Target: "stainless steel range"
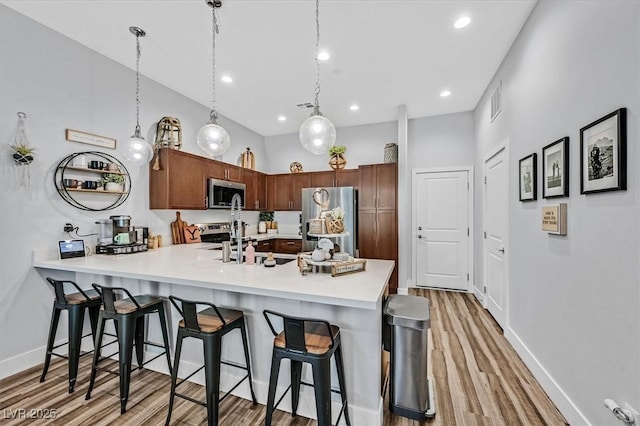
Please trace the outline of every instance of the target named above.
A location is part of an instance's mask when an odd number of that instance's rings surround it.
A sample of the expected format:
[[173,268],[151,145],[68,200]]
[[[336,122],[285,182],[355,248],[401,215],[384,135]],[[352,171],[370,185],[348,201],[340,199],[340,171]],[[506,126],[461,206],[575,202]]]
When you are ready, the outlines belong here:
[[216,223],[212,223],[194,224],[199,228],[201,240],[202,242],[217,243],[221,243],[225,241],[229,241],[231,238],[230,234],[231,228],[229,222],[220,222]]

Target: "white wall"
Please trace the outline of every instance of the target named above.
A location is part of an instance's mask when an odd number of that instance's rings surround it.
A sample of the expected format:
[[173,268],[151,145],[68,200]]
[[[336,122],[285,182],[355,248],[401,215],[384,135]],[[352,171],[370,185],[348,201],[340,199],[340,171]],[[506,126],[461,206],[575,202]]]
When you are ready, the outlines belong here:
[[[82,235],[98,231],[94,220],[116,214],[130,214],[135,225],[150,226],[152,232],[163,234],[166,244],[171,244],[169,222],[175,220],[175,211],[150,211],[148,207],[148,168],[128,165],[132,180],[132,191],[127,201],[118,209],[101,212],[84,212],[65,203],[55,191],[53,184],[53,167],[65,156],[74,152],[94,150],[103,151],[123,160],[121,153],[125,142],[133,132],[135,125],[135,71],[116,63],[5,7],[0,5],[0,120],[0,141],[4,147],[0,156],[1,173],[0,238],[0,377],[7,374],[13,356],[32,354],[37,363],[42,362],[51,311],[52,293],[45,282],[31,266],[32,250],[55,248],[58,240],[68,238],[62,227],[68,221],[79,227]],[[146,140],[154,141],[156,122],[165,115],[179,117],[183,127],[183,151],[200,154],[195,138],[198,129],[208,121],[209,109],[142,76],[140,121]],[[15,167],[6,147],[12,140],[17,124],[17,111],[25,111],[28,140],[36,149],[36,159],[30,167],[32,185],[28,188],[18,187]],[[263,137],[221,116],[220,122],[229,132],[232,139],[232,148],[221,160],[234,164],[241,152],[249,146],[256,153],[258,169],[264,170],[264,141]],[[117,150],[112,150],[64,140],[65,127],[117,138]],[[208,220],[228,219],[225,212],[183,212],[183,219],[193,223]],[[144,74],[144,40],[142,40],[141,70]],[[65,323],[61,321],[59,337],[65,336]],[[255,224],[258,213],[246,213]],[[135,44],[121,47],[135,53]],[[88,237],[86,243],[95,244],[94,237]]]
[[[347,160],[346,169],[356,168],[361,164],[375,164],[384,162],[384,147],[386,143],[397,142],[397,122],[386,122],[373,124],[340,128],[336,128],[336,145],[344,145],[347,149],[345,156]],[[267,173],[288,173],[290,163],[296,161],[301,163],[305,172],[318,171],[330,171],[329,160],[329,155],[314,155],[303,149],[297,133],[281,135],[265,137],[266,162],[268,166]]]
[[[508,328],[506,334],[572,424],[619,424],[601,402],[608,397],[640,407],[640,290],[639,267],[640,181],[638,148],[640,103],[640,2],[599,2],[539,1],[475,111],[477,143],[476,167],[481,172],[483,158],[505,139],[510,142],[509,241],[507,246],[511,254]],[[580,196],[579,128],[620,107],[627,107],[628,133],[628,190]],[[540,159],[542,147],[565,136],[570,136],[570,198],[543,200],[539,189],[537,202],[518,202],[517,160],[535,151]],[[551,236],[540,230],[540,211],[542,206],[559,202],[568,203],[568,236]],[[503,84],[503,111],[492,124],[489,120],[490,93],[500,79]],[[478,196],[476,223],[482,224],[482,205]],[[476,257],[476,276],[482,278],[481,256]],[[478,226],[478,241],[483,230]],[[539,183],[541,167],[538,159]]]

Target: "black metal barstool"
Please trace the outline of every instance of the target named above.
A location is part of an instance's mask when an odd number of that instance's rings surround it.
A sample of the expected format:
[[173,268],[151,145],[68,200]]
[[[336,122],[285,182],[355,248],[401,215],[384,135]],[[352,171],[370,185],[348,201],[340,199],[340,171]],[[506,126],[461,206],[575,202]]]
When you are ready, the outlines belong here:
[[[93,290],[82,290],[75,282],[66,280],[57,280],[47,277],[46,280],[53,286],[55,295],[43,371],[39,382],[44,382],[48,371],[52,355],[68,359],[69,393],[73,393],[77,375],[81,345],[81,339],[91,335],[95,337],[99,311],[101,302],[100,294]],[[68,311],[68,341],[54,346],[60,314],[64,310]],[[89,310],[91,329],[91,334],[82,335],[85,310]],[[52,351],[68,343],[68,356],[57,354]],[[73,293],[65,293],[65,283],[73,286],[78,291]]]
[[[253,388],[247,335],[243,311],[218,307],[211,303],[185,300],[171,295],[170,300],[183,318],[178,325],[178,331],[174,361],[169,407],[166,422],[169,426],[175,397],[176,396],[207,407],[208,425],[218,425],[218,404],[223,400],[246,379],[248,378],[253,405],[257,403]],[[178,383],[177,380],[181,350],[183,341],[187,336],[202,340],[204,348],[204,365],[199,368]],[[245,358],[245,366],[221,360],[221,351],[222,337],[235,329],[239,329],[241,333]],[[205,369],[206,393],[206,402],[202,402],[176,392],[176,388],[203,368]],[[220,364],[228,365],[246,370],[247,374],[230,390],[221,398],[219,397],[220,387]],[[197,311],[198,305],[209,307],[199,312]]]
[[[299,400],[300,384],[314,386],[316,402],[317,419],[319,426],[326,426],[331,425],[331,391],[341,394],[342,406],[336,422],[338,425],[343,412],[345,417],[346,424],[350,426],[347,397],[341,347],[340,329],[324,320],[303,318],[288,316],[274,311],[264,310],[263,314],[274,336],[274,343],[270,376],[265,425],[270,426],[273,412],[284,397],[291,388],[292,406],[292,416],[296,415]],[[291,384],[285,391],[278,401],[274,404],[280,364],[283,357],[291,360]],[[313,374],[314,384],[301,382],[302,362],[311,363]],[[339,386],[339,391],[331,389],[331,367],[330,360],[334,352]],[[281,317],[284,331],[277,333],[271,320],[271,316]]]
[[[125,414],[129,391],[133,346],[135,341],[138,369],[165,354],[169,369],[171,373],[171,363],[164,305],[164,301],[162,297],[147,295],[139,295],[133,296],[126,288],[116,287],[104,287],[96,284],[92,284],[96,291],[101,294],[103,305],[99,312],[98,326],[95,343],[95,348],[100,348],[106,320],[110,319],[114,320],[117,332],[119,348],[119,372],[113,372],[107,369],[103,370],[120,376],[120,398],[121,414]],[[145,315],[158,312],[164,345],[146,341],[144,337],[145,327]],[[94,351],[94,355],[89,388],[86,395],[86,400],[90,399],[96,376],[100,354],[99,349]],[[163,352],[144,362],[144,345],[149,345],[164,348]],[[128,296],[124,299],[116,300],[116,294]]]

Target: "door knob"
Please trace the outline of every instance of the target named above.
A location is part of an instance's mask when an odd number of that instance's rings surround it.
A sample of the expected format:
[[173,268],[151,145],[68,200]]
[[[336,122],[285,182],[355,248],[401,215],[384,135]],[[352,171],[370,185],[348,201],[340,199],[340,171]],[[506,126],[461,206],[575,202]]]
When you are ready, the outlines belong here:
[[422,236],[422,235],[419,234],[418,237],[420,239],[424,238]]
[[504,248],[501,248],[497,250],[503,254],[505,253],[505,249]]

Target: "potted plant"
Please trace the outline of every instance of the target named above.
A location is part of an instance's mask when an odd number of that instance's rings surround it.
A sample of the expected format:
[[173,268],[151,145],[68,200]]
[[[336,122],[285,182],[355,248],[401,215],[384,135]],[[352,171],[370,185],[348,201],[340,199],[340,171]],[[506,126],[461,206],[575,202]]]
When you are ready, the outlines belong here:
[[120,174],[111,173],[107,173],[102,176],[102,181],[104,184],[104,190],[108,191],[121,192],[123,191],[123,187],[124,185],[125,179],[124,175]]
[[12,156],[17,165],[27,165],[31,163],[34,159],[34,154],[35,148],[29,146],[24,142],[18,142],[20,143],[11,144],[10,147],[13,151],[13,155]]
[[259,216],[258,233],[266,233],[268,229],[272,229],[272,225],[274,217],[274,211],[259,211]]
[[344,169],[347,162],[343,155],[346,153],[346,147],[342,145],[333,145],[329,150],[330,159],[329,164],[334,170]]

